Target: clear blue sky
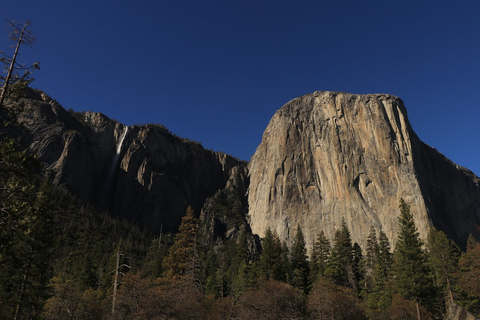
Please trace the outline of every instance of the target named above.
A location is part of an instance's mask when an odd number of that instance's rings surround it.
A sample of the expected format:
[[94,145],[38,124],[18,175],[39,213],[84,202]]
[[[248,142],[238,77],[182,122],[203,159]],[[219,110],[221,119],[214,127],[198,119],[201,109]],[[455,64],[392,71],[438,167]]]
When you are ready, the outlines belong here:
[[62,1],[17,0],[3,2],[0,13],[0,49],[7,49],[6,19],[33,20],[32,30],[38,42],[33,49],[23,48],[20,60],[26,62],[40,61],[42,69],[36,72],[33,86],[43,90],[67,108],[101,112],[126,124],[160,123],[180,136],[201,142],[203,146],[249,160],[261,140],[262,134],[274,112],[291,99],[318,90],[342,91],[356,93],[390,93],[404,99],[412,126],[421,139],[457,163],[480,175],[480,140],[478,136],[480,115],[480,0],[446,1],[207,1],[161,1],[125,0],[103,1]]

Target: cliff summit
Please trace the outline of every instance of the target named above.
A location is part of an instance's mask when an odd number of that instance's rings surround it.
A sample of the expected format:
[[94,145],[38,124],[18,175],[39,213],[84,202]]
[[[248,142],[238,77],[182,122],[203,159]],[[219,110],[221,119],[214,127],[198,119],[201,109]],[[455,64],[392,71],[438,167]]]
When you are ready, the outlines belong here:
[[370,226],[383,230],[394,244],[398,228],[398,199],[403,198],[410,206],[419,232],[424,239],[429,229],[433,225],[463,245],[470,233],[479,234],[475,227],[480,223],[480,194],[479,179],[471,172],[455,165],[434,149],[421,142],[411,128],[403,102],[397,97],[385,94],[360,95],[324,91],[306,95],[290,101],[275,113],[264,133],[263,138],[249,164],[250,185],[248,197],[250,222],[253,232],[262,236],[267,227],[277,232],[282,240],[292,241],[297,224],[301,227],[305,235],[307,246],[311,248],[317,234],[322,230],[331,240],[344,219],[351,232],[353,240],[365,246]]

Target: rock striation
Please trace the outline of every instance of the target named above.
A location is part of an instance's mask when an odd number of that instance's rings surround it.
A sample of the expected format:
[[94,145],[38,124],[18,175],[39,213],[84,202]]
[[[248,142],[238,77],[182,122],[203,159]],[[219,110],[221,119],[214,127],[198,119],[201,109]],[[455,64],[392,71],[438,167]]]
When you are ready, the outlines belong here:
[[85,202],[90,204],[100,211],[108,211],[115,216],[119,216],[157,233],[162,229],[166,231],[173,231],[177,228],[189,204],[199,214],[207,198],[224,188],[230,177],[230,171],[242,162],[225,154],[204,149],[199,143],[181,138],[172,134],[162,125],[149,125],[128,127],[99,113],[68,111],[42,92],[33,90],[24,99],[10,107],[23,110],[19,113],[19,123],[27,130],[12,130],[11,135],[16,136],[20,135],[30,148],[45,165],[45,172],[55,185],[63,187]]
[[443,231],[462,246],[470,233],[480,236],[475,226],[480,224],[480,180],[471,172],[454,164],[434,149],[421,142],[411,128],[403,102],[398,98],[387,94],[359,95],[336,92],[315,92],[290,101],[275,113],[264,133],[263,138],[249,164],[250,187],[248,195],[249,215],[252,231],[262,236],[267,227],[277,232],[281,239],[291,242],[298,224],[302,228],[309,249],[317,235],[322,229],[331,240],[344,219],[351,232],[352,240],[364,246],[371,226],[384,231],[392,243],[396,243],[399,198],[403,198],[410,205],[420,236],[425,238],[430,227],[434,226]]
[[359,95],[335,92],[316,92],[292,100],[275,113],[264,133],[262,141],[248,165],[223,153],[206,150],[198,143],[171,134],[165,127],[158,125],[126,126],[99,113],[68,111],[41,91],[30,90],[25,97],[10,107],[20,111],[18,117],[25,130],[10,128],[10,136],[20,136],[45,165],[46,175],[57,185],[69,190],[80,199],[101,211],[107,211],[156,232],[176,230],[189,204],[198,213],[204,243],[222,244],[245,234],[252,251],[258,246],[258,239],[251,232],[262,236],[268,226],[277,232],[281,239],[291,243],[297,224],[302,227],[309,249],[322,229],[331,240],[344,219],[351,232],[353,241],[365,246],[370,226],[385,231],[391,242],[395,244],[398,227],[398,202],[403,197],[411,208],[420,235],[425,238],[430,226],[436,226],[463,247],[470,233],[480,239],[480,179],[467,169],[457,166],[434,149],[420,141],[410,126],[403,102],[398,98],[387,94]]
[[237,160],[223,153],[206,150],[198,143],[176,137],[159,125],[134,126],[126,136],[118,172],[113,183],[115,198],[113,202],[111,211],[143,226],[156,226],[171,229],[176,227],[180,222],[179,217],[183,216],[188,205],[192,206],[195,212],[199,213],[207,198],[214,195],[219,189],[223,189],[229,179],[231,170],[241,163]]

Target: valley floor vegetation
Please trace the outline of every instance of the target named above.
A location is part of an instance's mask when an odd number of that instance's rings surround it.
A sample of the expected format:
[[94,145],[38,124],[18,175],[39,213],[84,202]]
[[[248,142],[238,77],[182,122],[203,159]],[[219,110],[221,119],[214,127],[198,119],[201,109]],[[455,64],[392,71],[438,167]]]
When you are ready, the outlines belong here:
[[372,227],[365,250],[351,240],[350,233],[344,222],[331,243],[323,233],[319,234],[308,258],[302,229],[298,227],[291,248],[282,242],[276,233],[267,228],[259,251],[253,251],[245,230],[234,240],[223,243],[201,241],[197,218],[189,207],[176,234],[153,235],[123,220],[98,213],[62,190],[51,186],[41,175],[41,166],[18,141],[4,138],[0,143],[0,318],[5,319],[429,319],[446,317],[447,311],[459,305],[480,316],[480,244],[471,236],[464,252],[451,242],[443,232],[432,229],[425,244],[418,236],[408,204],[400,199],[398,240],[392,254],[386,234]]

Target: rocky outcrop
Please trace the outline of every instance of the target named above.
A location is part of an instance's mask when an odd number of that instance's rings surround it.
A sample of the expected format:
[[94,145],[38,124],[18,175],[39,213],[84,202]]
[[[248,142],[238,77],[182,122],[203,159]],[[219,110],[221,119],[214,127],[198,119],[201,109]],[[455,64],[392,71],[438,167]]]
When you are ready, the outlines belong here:
[[234,158],[223,153],[206,150],[198,143],[177,137],[161,125],[151,125],[127,127],[99,113],[89,112],[80,113],[66,110],[44,93],[32,90],[26,99],[11,105],[12,108],[20,108],[19,121],[26,130],[12,130],[11,135],[20,135],[29,145],[31,149],[45,165],[45,171],[55,185],[64,187],[82,200],[93,205],[100,211],[108,211],[113,215],[123,217],[154,232],[175,230],[190,204],[198,215],[206,199],[225,187],[232,169],[241,163]]
[[353,241],[365,245],[370,226],[384,230],[391,241],[395,244],[398,227],[398,202],[403,197],[410,206],[420,235],[424,238],[432,225],[444,231],[460,244],[465,243],[469,233],[479,234],[475,227],[480,221],[480,193],[479,178],[469,171],[454,164],[418,139],[408,122],[406,110],[401,100],[391,95],[357,95],[333,92],[316,92],[293,100],[276,112],[264,133],[263,138],[249,164],[250,185],[248,197],[250,222],[253,232],[262,235],[268,226],[277,232],[282,239],[288,242],[293,238],[296,226],[301,225],[307,242],[307,247],[311,247],[316,236],[322,229],[331,240],[344,218],[351,232]]
[[469,312],[464,308],[454,303],[447,303],[446,313],[444,317],[445,320],[475,320],[479,319]]
[[240,165],[230,170],[230,176],[224,188],[218,191],[211,197],[206,200],[199,219],[199,232],[202,238],[199,240],[204,244],[213,244],[215,249],[223,247],[225,249],[231,241],[238,242],[241,235],[245,236],[252,262],[259,254],[260,242],[258,236],[254,235],[247,220],[248,208],[248,203],[246,195],[249,183],[246,165]]
[[225,154],[206,150],[198,143],[181,139],[171,134],[164,127],[153,125],[132,127],[127,134],[125,140],[117,174],[114,183],[114,198],[112,212],[144,226],[156,226],[171,229],[179,224],[179,217],[184,215],[187,206],[189,205],[198,213],[203,206],[206,199],[219,190],[224,188],[232,168],[240,164],[237,160]]
[[30,148],[45,165],[46,173],[56,185],[64,187],[83,200],[104,208],[106,203],[99,204],[105,199],[104,190],[106,177],[105,173],[109,170],[112,156],[115,152],[116,132],[123,127],[99,113],[87,113],[83,114],[68,112],[44,93],[34,91],[36,95],[30,94],[30,99],[22,99],[19,104],[12,106],[23,110],[19,114],[19,121],[27,130],[21,130],[21,134],[25,142],[29,144]]
[[[359,95],[331,92],[316,92],[290,101],[274,115],[247,169],[241,162],[225,154],[206,150],[198,143],[175,136],[162,126],[150,125],[128,127],[101,114],[92,112],[80,113],[66,110],[42,92],[31,90],[25,98],[10,106],[21,111],[18,118],[27,130],[11,130],[11,135],[21,135],[45,166],[46,173],[55,184],[69,190],[80,199],[93,205],[100,211],[108,211],[113,215],[123,217],[155,232],[176,229],[189,204],[198,215],[206,242],[223,242],[237,238],[241,232],[263,234],[267,226],[276,231],[283,240],[291,241],[297,224],[302,227],[309,248],[321,229],[331,239],[344,218],[355,242],[365,244],[370,225],[385,231],[391,242],[395,243],[398,226],[398,200],[403,197],[410,206],[419,232],[423,238],[432,225],[445,232],[462,246],[471,232],[479,239],[480,234],[476,226],[480,225],[480,180],[471,172],[454,164],[434,149],[421,142],[410,127],[403,101],[391,95]],[[251,247],[258,241],[249,234]]]

